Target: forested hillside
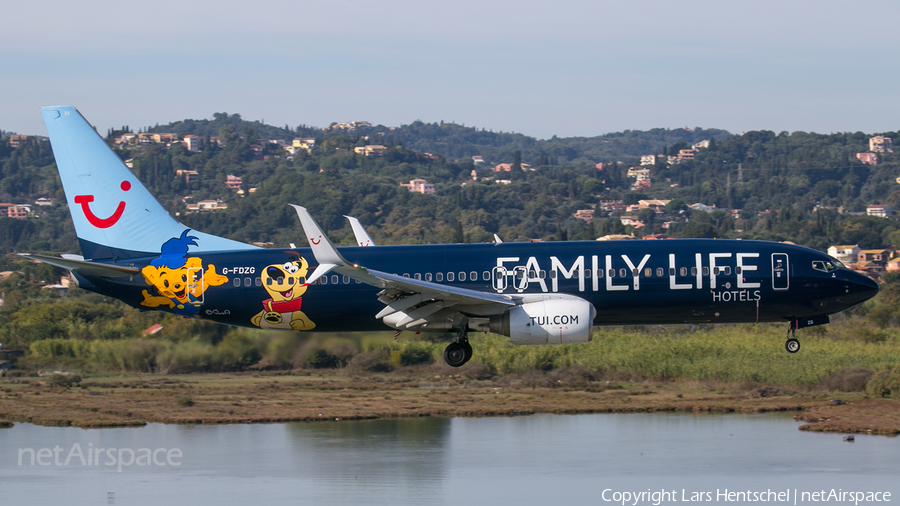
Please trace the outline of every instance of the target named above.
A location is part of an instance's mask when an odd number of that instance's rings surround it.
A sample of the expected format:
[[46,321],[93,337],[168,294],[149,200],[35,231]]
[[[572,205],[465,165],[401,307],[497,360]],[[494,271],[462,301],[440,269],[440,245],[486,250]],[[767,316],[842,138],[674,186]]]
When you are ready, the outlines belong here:
[[[133,170],[168,209],[189,227],[243,241],[269,243],[277,247],[302,242],[302,232],[287,203],[299,203],[309,208],[337,243],[352,244],[352,234],[342,215],[355,215],[368,227],[374,239],[382,244],[487,241],[497,232],[506,241],[531,240],[590,239],[610,233],[666,233],[672,237],[738,237],[789,240],[824,250],[830,243],[858,243],[865,248],[900,244],[899,227],[894,219],[846,215],[838,211],[862,212],[868,204],[887,203],[900,208],[899,166],[894,153],[880,153],[878,165],[864,165],[855,154],[868,151],[869,133],[818,134],[759,131],[731,136],[722,130],[669,130],[633,131],[588,138],[539,140],[519,134],[494,133],[458,125],[413,123],[394,129],[376,126],[347,131],[271,127],[220,112],[210,120],[187,120],[151,128],[155,131],[198,135],[207,140],[200,152],[189,152],[181,143],[116,146],[122,159],[133,159]],[[78,249],[48,142],[33,138],[16,148],[0,142],[0,202],[32,204],[37,197],[52,197],[54,206],[35,208],[36,217],[18,221],[0,216],[0,252],[33,250],[78,253]],[[634,192],[626,170],[638,163],[640,154],[673,154],[705,139],[713,140],[708,148],[695,149],[695,158],[670,165],[662,155],[650,169],[652,187]],[[647,198],[672,200],[665,212],[642,211],[640,231],[623,225],[619,216],[602,210],[599,202],[621,200],[628,205]],[[292,157],[270,138],[290,142],[294,137],[317,138],[310,152],[299,150]],[[225,211],[187,213],[187,203],[217,198],[230,206]],[[435,194],[412,193],[399,184],[421,177],[436,185]],[[375,143],[387,146],[382,157],[366,157],[352,148]],[[493,171],[494,163],[529,163],[532,170]],[[224,184],[228,175],[242,177],[242,196]],[[578,209],[595,209],[593,221],[574,218]],[[685,206],[699,202],[718,209],[712,212],[692,211]],[[197,171],[197,180],[189,183],[177,171]],[[476,165],[470,155],[478,153],[489,163]],[[215,133],[222,145],[207,139]]]

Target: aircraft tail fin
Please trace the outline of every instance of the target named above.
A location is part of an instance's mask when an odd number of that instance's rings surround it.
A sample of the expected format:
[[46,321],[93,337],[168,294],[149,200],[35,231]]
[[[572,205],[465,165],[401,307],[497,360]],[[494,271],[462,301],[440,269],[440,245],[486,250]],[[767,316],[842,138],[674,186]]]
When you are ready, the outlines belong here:
[[[83,255],[86,259],[129,258],[158,255],[163,244],[170,239],[182,237],[188,228],[171,217],[80,113],[76,108],[69,106],[42,107],[42,112]],[[193,252],[220,250],[255,249],[254,246],[190,230],[190,236],[195,238]]]

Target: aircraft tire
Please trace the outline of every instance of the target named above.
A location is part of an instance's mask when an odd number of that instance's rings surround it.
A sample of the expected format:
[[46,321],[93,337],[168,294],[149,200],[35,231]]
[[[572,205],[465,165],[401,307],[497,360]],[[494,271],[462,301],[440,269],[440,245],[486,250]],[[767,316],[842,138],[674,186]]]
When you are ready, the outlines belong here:
[[446,347],[443,354],[444,359],[447,364],[453,367],[461,367],[467,360],[467,354],[464,346],[459,343],[453,342]]
[[460,344],[463,346],[465,354],[465,358],[464,363],[468,362],[472,357],[473,355],[473,349],[471,345],[467,340]]
[[785,348],[788,352],[793,354],[798,352],[800,348],[800,342],[796,339],[792,338],[787,340],[785,344]]

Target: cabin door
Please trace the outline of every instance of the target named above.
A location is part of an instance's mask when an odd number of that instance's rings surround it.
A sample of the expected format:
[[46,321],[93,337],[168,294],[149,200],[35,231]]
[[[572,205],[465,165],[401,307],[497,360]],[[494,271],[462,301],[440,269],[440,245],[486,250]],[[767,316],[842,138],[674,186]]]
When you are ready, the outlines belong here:
[[784,253],[772,253],[772,288],[775,290],[787,290],[789,287],[789,280],[790,272],[788,255]]
[[189,303],[196,306],[198,305],[202,305],[204,301],[203,271],[202,266],[198,268],[188,268],[187,273],[187,281],[188,299]]

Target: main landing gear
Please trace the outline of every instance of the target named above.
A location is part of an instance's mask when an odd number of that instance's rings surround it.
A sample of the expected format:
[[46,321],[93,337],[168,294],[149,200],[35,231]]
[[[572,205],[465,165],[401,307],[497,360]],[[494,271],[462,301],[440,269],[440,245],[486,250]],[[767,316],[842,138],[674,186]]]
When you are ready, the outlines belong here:
[[787,334],[787,339],[785,343],[785,347],[786,351],[793,354],[799,351],[800,347],[800,342],[795,338],[796,324],[796,320],[790,322],[789,327]]
[[444,350],[443,357],[446,363],[453,367],[460,367],[470,360],[473,354],[473,350],[468,340],[466,328],[458,332],[456,340],[448,345]]

